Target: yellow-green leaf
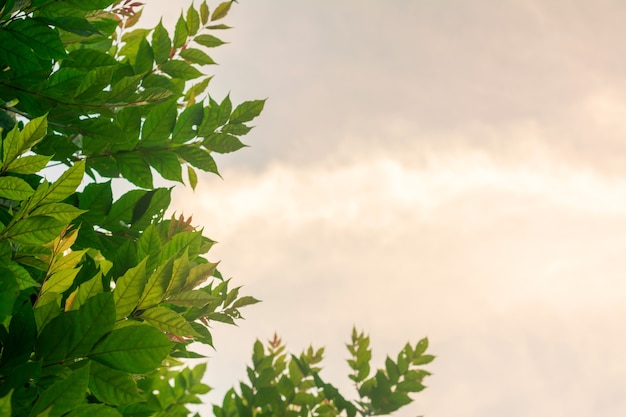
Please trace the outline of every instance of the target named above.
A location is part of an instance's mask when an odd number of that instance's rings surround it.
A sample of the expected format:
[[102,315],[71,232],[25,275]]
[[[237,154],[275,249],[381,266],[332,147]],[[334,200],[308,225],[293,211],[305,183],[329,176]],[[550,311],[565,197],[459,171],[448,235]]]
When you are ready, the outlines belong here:
[[146,263],[148,258],[146,257],[135,267],[129,269],[122,277],[117,280],[115,290],[113,291],[116,310],[116,320],[126,317],[134,310],[138,303],[146,283],[145,278],[145,271]]
[[170,309],[165,307],[154,307],[144,311],[141,315],[141,318],[152,325],[164,331],[180,336],[193,337],[196,333],[188,322],[181,316],[181,315]]
[[9,176],[4,177],[0,177],[0,198],[2,198],[20,201],[24,200],[28,198],[34,194],[34,191],[27,182],[20,178]]
[[227,15],[230,9],[232,2],[233,1],[227,1],[220,4],[219,4],[213,12],[211,16],[211,21],[215,21],[221,19]]
[[67,269],[58,271],[45,281],[42,287],[41,292],[42,295],[49,292],[61,294],[62,293],[71,287],[73,283],[76,276],[80,270],[80,268],[76,268],[74,269]]

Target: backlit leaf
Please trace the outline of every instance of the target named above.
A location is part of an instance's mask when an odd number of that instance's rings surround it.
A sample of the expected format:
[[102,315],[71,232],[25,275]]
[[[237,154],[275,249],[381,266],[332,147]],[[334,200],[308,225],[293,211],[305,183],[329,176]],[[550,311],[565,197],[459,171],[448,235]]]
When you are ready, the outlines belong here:
[[134,310],[138,303],[145,286],[145,270],[147,258],[144,258],[137,266],[128,270],[122,277],[117,280],[115,290],[113,291],[117,320],[128,316]]
[[151,326],[143,325],[137,325],[117,329],[112,331],[99,343],[95,347],[90,354],[90,358],[112,368],[131,373],[147,373],[158,367],[169,352],[172,345],[165,334]]
[[4,177],[0,177],[0,198],[2,198],[20,201],[28,198],[34,194],[34,191],[27,182],[20,178],[9,176]]
[[154,307],[144,311],[140,317],[152,325],[166,332],[181,336],[192,337],[195,333],[195,332],[189,323],[180,315],[171,309],[164,307]]
[[15,173],[24,174],[32,174],[36,173],[41,170],[47,165],[51,158],[51,156],[39,155],[30,155],[26,156],[23,156],[12,161],[6,168],[7,171]]

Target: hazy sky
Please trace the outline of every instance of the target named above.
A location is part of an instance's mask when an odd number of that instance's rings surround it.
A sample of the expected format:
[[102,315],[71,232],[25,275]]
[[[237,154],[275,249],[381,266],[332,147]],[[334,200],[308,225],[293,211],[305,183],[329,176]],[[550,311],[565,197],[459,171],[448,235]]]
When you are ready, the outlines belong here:
[[[626,255],[626,24],[626,6],[622,1],[494,0],[369,0],[239,0],[226,22],[235,27],[221,36],[231,43],[214,51],[213,95],[220,100],[229,90],[234,102],[269,97],[265,110],[246,140],[251,147],[219,159],[224,180],[204,175],[195,193],[182,189],[175,192],[174,209],[192,215],[218,243],[211,260],[221,259],[221,270],[264,303],[248,309],[239,328],[215,327],[216,352],[210,352],[208,382],[216,388],[212,401],[244,376],[254,338],[269,339],[276,330],[295,353],[311,344],[328,347],[324,376],[348,388],[345,343],[354,324],[370,333],[378,367],[387,352],[396,354],[406,341],[428,336],[435,359],[428,389],[416,396],[417,402],[396,416],[463,417],[613,417],[626,414]],[[149,0],[144,15],[172,26],[183,2]]]

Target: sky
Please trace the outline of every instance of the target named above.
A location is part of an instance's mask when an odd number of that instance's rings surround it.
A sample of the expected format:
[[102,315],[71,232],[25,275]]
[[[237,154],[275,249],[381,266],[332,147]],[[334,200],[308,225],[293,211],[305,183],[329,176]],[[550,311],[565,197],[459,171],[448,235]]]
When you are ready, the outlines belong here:
[[[228,388],[244,378],[254,339],[268,340],[277,331],[293,353],[310,346],[327,346],[323,376],[350,392],[345,346],[353,326],[366,331],[372,339],[375,366],[382,366],[386,354],[396,355],[405,343],[427,336],[436,359],[428,368],[433,374],[413,404],[393,415],[401,417],[516,417],[612,417],[626,414],[626,255],[626,55],[624,51],[626,5],[621,1],[499,0],[341,0],[239,0],[224,22],[235,27],[219,35],[230,43],[211,52],[218,65],[205,69],[213,77],[211,94],[219,100],[229,93],[234,102],[268,97],[265,110],[246,139],[250,147],[218,158],[223,179],[204,174],[195,192],[181,187],[175,190],[172,210],[192,217],[217,242],[209,259],[221,261],[221,271],[262,303],[248,308],[239,327],[214,326],[215,351],[209,351],[207,382],[215,388],[206,401],[217,402]],[[184,2],[146,1],[145,22],[163,21],[171,29]],[[211,416],[209,405],[200,414]]]

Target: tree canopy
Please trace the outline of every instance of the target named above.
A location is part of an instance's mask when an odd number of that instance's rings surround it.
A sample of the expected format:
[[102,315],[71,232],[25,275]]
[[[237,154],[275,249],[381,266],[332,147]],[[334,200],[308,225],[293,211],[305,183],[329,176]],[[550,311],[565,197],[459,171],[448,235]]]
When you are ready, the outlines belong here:
[[[0,126],[2,137],[0,163],[0,417],[19,416],[185,416],[210,388],[201,381],[206,365],[184,368],[184,358],[200,358],[192,343],[213,345],[210,325],[218,322],[232,324],[241,317],[240,308],[259,302],[253,297],[240,295],[240,288],[224,277],[206,256],[214,243],[188,218],[165,215],[171,201],[171,188],[155,186],[155,176],[195,188],[199,170],[220,175],[212,154],[233,152],[245,146],[241,140],[252,128],[249,123],[261,113],[266,100],[252,100],[234,105],[228,95],[218,100],[207,93],[211,80],[204,68],[214,63],[209,51],[224,44],[218,34],[230,27],[222,23],[234,1],[221,2],[210,9],[206,2],[185,9],[171,32],[160,23],[151,29],[136,28],[143,4],[129,0],[0,0]],[[404,347],[395,361],[388,358],[383,369],[370,376],[369,337],[354,330],[348,349],[353,357],[349,362],[360,400],[348,401],[319,375],[323,350],[310,349],[298,356],[285,354],[280,339],[255,344],[248,383],[228,392],[222,405],[212,408],[216,416],[243,416],[372,415],[389,413],[410,402],[409,393],[421,391],[427,371],[416,368],[434,359],[426,353],[427,339]],[[114,199],[113,179],[123,178],[134,185],[131,190]]]

